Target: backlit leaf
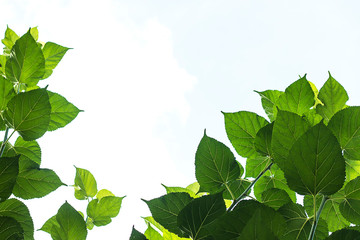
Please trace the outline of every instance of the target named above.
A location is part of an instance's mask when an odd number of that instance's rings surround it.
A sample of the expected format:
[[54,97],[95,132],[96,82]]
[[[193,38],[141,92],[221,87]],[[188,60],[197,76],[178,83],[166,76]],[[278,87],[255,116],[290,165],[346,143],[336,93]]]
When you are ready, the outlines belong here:
[[48,95],[46,89],[38,89],[32,91],[21,93],[12,98],[8,103],[6,111],[4,112],[4,116],[7,122],[11,128],[15,129],[21,135],[25,141],[29,141],[34,140],[42,136],[47,130],[49,125],[51,108]]
[[346,184],[344,188],[344,197],[339,206],[340,211],[343,216],[351,223],[360,224],[360,177],[357,177]]
[[76,173],[74,183],[75,181],[75,197],[80,200],[82,200],[86,199],[90,197],[94,197],[97,193],[97,184],[95,179],[93,175],[88,170],[80,168],[75,167],[76,169]]
[[263,203],[268,206],[273,208],[276,210],[282,206],[292,201],[289,196],[287,192],[285,190],[277,188],[270,188],[263,192],[261,198]]
[[61,60],[65,54],[70,48],[64,47],[59,45],[52,42],[47,42],[43,48],[43,52],[45,60],[45,70],[46,72],[43,78],[45,78],[44,79],[48,77],[52,74],[53,70],[58,64]]
[[144,234],[148,239],[155,240],[162,240],[165,239],[161,236],[159,232],[154,229],[155,228],[151,227],[152,226],[148,224],[148,226]]
[[13,149],[15,154],[19,154],[21,155],[19,161],[19,170],[20,172],[26,170],[39,168],[41,161],[41,150],[39,144],[35,141],[25,141],[20,135],[16,140],[15,144],[12,149]]
[[274,90],[267,90],[262,92],[254,91],[257,93],[261,96],[261,100],[262,106],[268,116],[270,120],[270,121],[274,121],[276,118],[277,110],[275,105],[278,100],[280,95],[284,93],[282,91]]
[[111,222],[111,218],[113,218],[117,216],[120,210],[121,205],[123,197],[107,196],[100,199],[101,200],[95,199],[94,199],[88,204],[87,211],[88,216],[92,219],[94,225],[97,226],[103,226],[108,224]]
[[2,111],[6,109],[7,104],[10,100],[12,98],[16,95],[14,88],[12,83],[0,75],[0,111]]
[[2,42],[5,46],[4,50],[8,55],[10,52],[10,51],[15,43],[19,38],[19,36],[11,29],[7,26],[7,28],[5,32],[5,36],[3,40],[2,38]]
[[350,229],[342,229],[332,233],[326,240],[360,240],[360,232],[356,230]]
[[52,227],[55,225],[58,227],[60,227],[59,224],[56,219],[56,215],[54,215],[54,216],[48,219],[39,230],[46,232],[50,234],[51,234]]
[[256,149],[256,151],[262,155],[271,157],[272,153],[271,152],[271,143],[273,127],[274,124],[272,123],[261,128],[257,133],[254,141],[254,145]]
[[255,178],[271,163],[271,159],[268,157],[260,156],[259,156],[252,158],[248,158],[246,162],[246,172],[245,177],[251,177]]
[[354,179],[359,176],[360,176],[360,161],[356,161],[345,159],[346,165],[346,180],[349,181]]
[[246,158],[255,156],[257,155],[254,144],[255,138],[258,131],[263,127],[269,123],[266,120],[266,119],[256,114],[256,113],[244,111],[232,113],[224,113],[225,123],[225,127],[228,138],[239,155]]

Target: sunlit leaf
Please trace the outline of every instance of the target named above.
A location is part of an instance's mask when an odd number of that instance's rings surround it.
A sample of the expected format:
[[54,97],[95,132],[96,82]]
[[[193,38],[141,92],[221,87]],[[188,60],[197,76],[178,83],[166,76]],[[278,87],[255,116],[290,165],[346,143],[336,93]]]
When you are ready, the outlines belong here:
[[54,215],[54,216],[48,219],[39,230],[46,232],[50,234],[51,234],[52,227],[55,225],[55,226],[60,227],[60,226],[56,219],[56,215]]
[[289,196],[287,192],[285,190],[277,188],[270,188],[263,192],[261,198],[263,203],[268,206],[273,208],[276,210],[282,206],[292,201]]
[[272,154],[271,149],[271,143],[273,127],[273,123],[271,123],[261,128],[257,133],[254,141],[254,145],[256,149],[257,152],[265,156],[267,156],[271,157]]
[[75,181],[75,197],[80,200],[82,200],[86,199],[90,197],[94,197],[97,193],[97,184],[95,179],[91,172],[85,169],[75,167],[76,169],[76,173],[74,183]]
[[120,210],[122,201],[124,197],[108,196],[104,197],[99,200],[97,199],[93,199],[88,205],[87,210],[87,214],[92,220],[94,225],[97,226],[103,226],[108,224],[111,222],[111,218],[113,218],[117,216]]
[[246,172],[245,177],[251,177],[255,178],[271,163],[271,159],[268,157],[260,156],[259,156],[252,158],[248,158],[246,162]]
[[159,232],[154,229],[154,228],[150,226],[152,225],[148,225],[148,226],[144,234],[146,238],[153,240],[162,240],[165,239],[161,236]]
[[2,111],[6,109],[7,104],[16,94],[14,90],[13,84],[9,81],[0,75],[0,111]]
[[53,70],[58,64],[66,53],[70,48],[64,47],[59,45],[52,42],[47,42],[43,48],[43,52],[45,60],[45,74],[43,78],[47,78],[52,74]]
[[4,48],[5,53],[9,54],[10,52],[10,51],[15,43],[19,38],[19,36],[11,29],[7,26],[7,28],[5,32],[5,36],[3,40],[2,38],[2,42],[5,46],[5,50]]
[[346,184],[344,188],[344,197],[341,202],[339,206],[340,211],[343,216],[351,223],[360,224],[360,177],[357,177]]
[[277,110],[275,105],[278,100],[280,95],[284,93],[282,91],[274,90],[267,90],[262,92],[254,91],[256,92],[261,96],[261,100],[262,106],[268,116],[270,120],[270,121],[274,121],[276,118]]

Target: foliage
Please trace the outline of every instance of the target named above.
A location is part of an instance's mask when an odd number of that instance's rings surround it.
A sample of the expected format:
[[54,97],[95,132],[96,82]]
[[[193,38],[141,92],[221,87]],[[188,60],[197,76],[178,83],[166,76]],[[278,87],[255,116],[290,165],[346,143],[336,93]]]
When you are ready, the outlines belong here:
[[[254,91],[260,95],[267,119],[253,112],[243,111],[231,113],[223,113],[226,133],[237,154],[246,159],[245,174],[244,169],[236,159],[234,153],[224,144],[208,136],[206,132],[200,142],[195,155],[195,174],[197,182],[191,185],[198,188],[166,187],[167,194],[151,200],[144,200],[153,216],[144,218],[149,228],[142,234],[134,229],[130,239],[162,239],[251,240],[255,239],[262,240],[277,239],[281,240],[344,239],[360,239],[359,227],[360,223],[360,134],[360,106],[347,106],[348,95],[344,88],[329,74],[329,78],[318,92],[314,84],[308,81],[305,75],[290,85],[283,91],[276,90]],[[303,205],[295,198],[300,195],[304,195]]]
[[[59,94],[38,86],[41,81],[51,76],[55,68],[69,49],[51,42],[43,43],[38,41],[38,28],[32,28],[21,37],[8,27],[1,42],[5,45],[3,53],[0,57],[0,130],[4,132],[4,139],[0,144],[0,239],[22,239],[29,240],[34,239],[34,224],[26,204],[19,199],[31,199],[44,197],[61,186],[66,186],[53,170],[41,168],[41,149],[36,140],[43,136],[46,132],[55,130],[64,127],[76,118],[81,111],[64,97]],[[92,174],[84,169],[76,168],[75,182],[73,186],[75,190],[75,198],[88,201],[86,216],[76,210],[67,202],[60,207],[56,215],[52,217],[42,226],[41,230],[49,233],[53,239],[61,240],[70,239],[86,239],[88,229],[109,224],[113,218],[118,215],[123,197],[117,197],[108,190],[104,189],[98,191],[96,181]],[[10,139],[16,133],[20,136],[12,144]]]

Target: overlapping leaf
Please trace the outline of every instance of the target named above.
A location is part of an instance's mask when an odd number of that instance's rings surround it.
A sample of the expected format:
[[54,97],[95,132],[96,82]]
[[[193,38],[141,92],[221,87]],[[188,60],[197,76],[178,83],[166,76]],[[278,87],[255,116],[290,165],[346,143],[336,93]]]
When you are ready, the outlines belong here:
[[24,232],[21,226],[15,219],[8,217],[0,217],[0,239],[8,240],[12,240],[23,239],[24,237]]
[[261,96],[261,100],[262,106],[268,116],[270,120],[270,121],[274,121],[276,118],[277,111],[276,106],[276,102],[277,102],[279,98],[283,93],[282,91],[274,90],[267,90],[262,92],[254,91],[256,92]]
[[58,64],[66,53],[70,48],[64,47],[59,45],[52,42],[47,42],[43,48],[43,53],[45,60],[45,74],[43,77],[44,79],[49,77],[52,74],[53,70]]
[[246,170],[245,177],[251,177],[256,178],[271,162],[271,158],[262,156],[258,156],[253,158],[248,158],[246,161]]
[[111,218],[113,218],[117,216],[120,210],[121,204],[124,197],[108,196],[107,196],[100,199],[93,199],[88,205],[87,210],[87,214],[92,220],[94,225],[97,226],[103,226],[108,224],[111,222]]
[[76,167],[76,173],[74,183],[75,181],[75,197],[80,200],[82,200],[86,199],[90,197],[94,197],[97,193],[97,184],[95,179],[93,175],[88,170]]
[[131,235],[129,240],[148,240],[143,234],[138,231],[133,227],[132,230]]
[[5,36],[3,40],[2,38],[2,42],[5,46],[4,51],[6,54],[10,54],[10,52],[12,48],[16,41],[17,40],[19,39],[19,36],[11,29],[7,26],[7,28],[5,32]]
[[14,187],[16,183],[16,181],[19,171],[19,156],[15,157],[6,157],[0,158],[0,202],[2,202],[9,198],[12,193]]
[[239,155],[246,158],[255,156],[257,155],[254,143],[257,132],[263,127],[269,123],[262,117],[252,112],[240,111],[241,112],[229,113],[224,113],[225,123],[225,127],[228,138]]
[[12,83],[0,75],[0,111],[2,111],[6,109],[7,104],[16,94]]
[[332,233],[326,240],[360,240],[360,232],[356,230],[352,229],[342,229]]
[[285,190],[277,188],[272,188],[265,190],[262,194],[261,198],[263,203],[268,206],[273,208],[276,210],[282,206],[292,201],[289,196],[288,194]]
[[339,206],[340,211],[343,216],[351,223],[360,224],[360,177],[357,177],[346,184],[344,188],[344,197]]
[[261,128],[257,133],[254,141],[254,145],[256,149],[257,152],[264,156],[267,156],[271,157],[272,153],[271,149],[271,145],[273,126],[275,124],[271,123]]

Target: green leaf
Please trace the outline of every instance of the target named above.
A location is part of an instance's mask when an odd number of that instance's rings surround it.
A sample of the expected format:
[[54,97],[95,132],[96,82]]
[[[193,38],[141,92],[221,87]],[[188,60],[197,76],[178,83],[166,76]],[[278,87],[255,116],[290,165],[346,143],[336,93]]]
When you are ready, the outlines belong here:
[[5,75],[5,69],[7,58],[5,55],[0,55],[0,75],[6,76]]
[[148,224],[148,226],[144,234],[148,239],[155,240],[161,240],[165,239],[160,235],[160,233],[153,228]]
[[9,58],[6,63],[6,77],[12,82],[19,84],[24,84],[29,87],[34,86],[43,78],[45,71],[45,59],[43,53],[41,49],[36,42],[29,31],[19,39],[18,39],[12,48]]
[[178,214],[187,204],[191,202],[193,198],[192,198],[186,193],[180,192],[178,193],[171,193],[162,196],[158,198],[153,199],[149,201],[143,200],[148,206],[151,212],[154,219],[168,230],[176,234],[181,237],[185,236],[183,232],[179,228],[177,224]]
[[25,204],[20,201],[16,199],[8,199],[0,204],[0,216],[3,217],[9,217],[15,219],[21,226],[24,232],[24,240],[32,240],[34,239],[33,234],[34,236],[34,227],[33,222],[28,209]]
[[39,144],[35,141],[25,141],[20,135],[16,140],[15,144],[12,148],[12,149],[16,155],[20,154],[21,155],[19,161],[19,171],[21,172],[25,170],[33,169],[37,169],[40,167],[41,159],[41,150]]
[[52,216],[54,217],[49,218],[39,230],[46,232],[50,234],[51,234],[52,227],[55,225],[55,226],[59,228],[60,226],[56,219],[56,215]]
[[349,181],[354,179],[359,176],[360,176],[360,161],[356,161],[345,159],[346,165],[346,180]]
[[43,197],[52,192],[62,185],[64,185],[54,171],[49,169],[32,169],[19,172],[16,183],[13,190],[13,194],[18,197],[24,199],[28,199],[39,198]]
[[254,145],[256,149],[257,152],[264,156],[268,156],[270,157],[272,156],[271,149],[271,143],[273,127],[274,124],[272,123],[265,126],[258,131],[255,138]]
[[344,197],[339,206],[340,211],[341,213],[345,218],[347,220],[352,223],[359,224],[360,224],[360,177],[357,177],[346,184],[344,188]]
[[87,215],[93,220],[93,224],[96,226],[103,226],[108,224],[111,222],[111,218],[113,218],[117,216],[120,210],[121,204],[124,197],[107,196],[102,198],[100,200],[96,199],[94,199],[88,204],[87,211]]
[[226,209],[224,201],[222,197],[222,192],[216,194],[204,196],[200,198],[195,199],[185,206],[179,213],[177,220],[179,228],[183,230],[190,237],[195,240],[204,238],[209,235],[208,231],[204,228],[206,225],[211,223],[226,212]]
[[112,192],[106,189],[104,189],[100,190],[96,195],[96,197],[99,201],[104,197],[111,196],[115,196]]
[[0,239],[13,240],[17,240],[24,239],[24,232],[21,226],[15,219],[8,217],[0,217]]
[[337,138],[339,142],[344,153],[344,157],[350,160],[360,160],[360,130],[359,132],[360,126],[360,107],[350,107],[342,110],[336,113],[331,119],[328,124],[328,128],[332,131]]
[[59,128],[61,128],[65,126],[75,119],[79,112],[82,112],[78,108],[71,103],[67,101],[64,97],[59,94],[48,91],[49,101],[50,101],[51,107],[50,122],[48,127],[48,131],[53,131]]
[[87,235],[87,231],[86,224],[83,218],[71,205],[66,202],[59,209],[56,215],[56,219],[59,225],[53,225],[51,232],[51,237],[55,240],[70,240],[74,239],[79,240],[85,240]]
[[277,102],[281,94],[283,94],[283,92],[282,91],[274,90],[268,90],[261,92],[256,91],[254,92],[258,93],[261,97],[262,106],[268,116],[270,120],[270,121],[274,121],[276,118],[277,111],[275,103]]
[[7,26],[7,28],[5,32],[5,36],[3,40],[2,38],[2,43],[5,45],[4,52],[8,54],[10,53],[10,51],[15,43],[19,38],[19,36],[11,29]]
[[322,123],[321,123],[311,128],[294,143],[290,151],[287,164],[284,171],[287,182],[290,188],[300,194],[304,195],[309,194],[314,195],[321,193],[325,195],[329,195],[333,194],[342,188],[345,180],[345,161],[342,155],[340,146],[336,138],[326,126]]
[[257,132],[263,127],[268,124],[265,118],[260,116],[255,113],[244,111],[233,113],[225,113],[223,112],[225,120],[225,126],[227,135],[230,141],[237,152],[241,156],[246,158],[253,157],[257,155],[254,143]]
[[295,141],[309,129],[308,123],[298,115],[294,113],[279,110],[276,121],[275,121],[272,134],[272,139],[271,144],[273,160],[283,171],[287,162],[287,158],[290,150]]
[[316,113],[316,109],[310,109],[309,111],[304,113],[304,117],[306,121],[307,121],[310,126],[314,126],[321,122],[322,118],[323,120],[322,116]]
[[[329,198],[326,202],[321,213],[320,217],[327,222],[328,228],[330,232],[333,232],[338,230],[349,226],[350,224],[341,214],[339,209],[339,205],[344,199],[344,197],[342,193],[338,192],[333,195],[329,196]],[[313,196],[308,195],[304,197],[304,206],[307,212],[310,216],[314,216],[314,205]],[[316,209],[319,209],[321,201],[322,201],[322,196],[318,195],[316,195]]]
[[261,198],[263,203],[268,206],[273,208],[276,210],[282,206],[292,201],[289,196],[287,192],[285,190],[276,188],[270,188],[263,192]]
[[2,111],[6,109],[7,104],[10,100],[12,98],[16,95],[14,88],[12,83],[0,75],[0,111]]
[[[223,195],[224,199],[230,200],[234,200],[238,198],[249,186],[251,183],[251,181],[244,179],[238,179],[236,180],[231,182],[228,186],[229,187],[230,191],[226,191],[224,191]],[[251,192],[247,193],[250,194],[250,193]],[[231,191],[231,195],[230,192]]]
[[74,182],[75,182],[75,197],[80,200],[82,200],[86,199],[90,197],[94,197],[97,193],[97,185],[96,181],[94,177],[88,170],[80,168],[75,167],[76,169],[76,174]]
[[38,40],[39,33],[37,27],[34,27],[30,29],[30,33],[34,39],[35,41],[39,41]]
[[43,78],[47,78],[52,74],[53,70],[58,64],[66,53],[70,48],[64,47],[59,45],[52,42],[47,42],[43,48],[43,52],[45,60],[45,74]]
[[251,177],[256,178],[271,162],[271,158],[262,156],[258,156],[256,157],[247,159],[245,169],[246,167],[246,172],[245,177]]
[[8,124],[14,129],[22,136],[25,141],[29,141],[34,140],[41,137],[47,130],[49,125],[51,108],[48,95],[46,89],[37,89],[29,92],[21,93],[12,98],[8,103],[7,108],[4,113],[4,116]]
[[0,202],[2,202],[9,198],[12,193],[19,171],[19,158],[18,156],[16,157],[4,157],[0,158]]
[[296,81],[286,88],[285,93],[281,95],[276,103],[279,109],[295,113],[301,115],[309,110],[315,103],[314,97],[314,93],[308,81],[307,82],[306,75],[305,76]]
[[162,185],[166,190],[166,192],[167,194],[177,192],[183,192],[187,193],[193,198],[199,197],[197,195],[196,197],[196,192],[194,192],[186,188],[178,187],[169,187],[163,184]]
[[[293,203],[289,203],[279,208],[278,212],[282,214],[285,219],[287,223],[287,229],[284,234],[282,239],[287,240],[308,240],[308,236],[310,232],[312,224],[312,218],[307,217],[304,209],[301,205]],[[318,226],[315,233],[315,239],[324,239],[328,235],[328,231],[326,226],[326,222],[321,218],[318,223]]]
[[319,104],[316,106],[316,110],[318,114],[320,114],[324,119],[326,124],[329,121],[333,115],[340,110],[343,109],[348,99],[349,99],[347,93],[341,84],[338,83],[329,73],[329,77],[328,79],[320,90],[319,93],[318,97],[324,105]]
[[129,240],[148,240],[145,236],[134,228],[134,226],[133,226],[130,238]]
[[360,240],[360,232],[356,230],[350,229],[342,229],[332,233],[326,240]]
[[216,193],[225,189],[229,190],[229,184],[234,181],[240,177],[240,170],[239,165],[230,149],[223,144],[215,139],[208,137],[205,132],[203,137],[199,144],[195,157],[195,170],[196,178],[200,185],[202,190],[208,192],[212,193]]

